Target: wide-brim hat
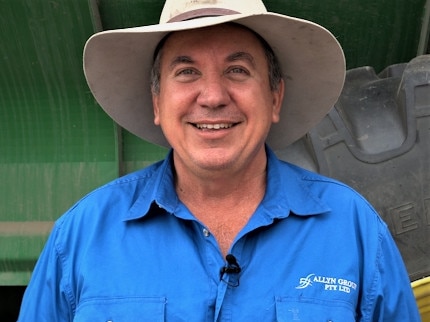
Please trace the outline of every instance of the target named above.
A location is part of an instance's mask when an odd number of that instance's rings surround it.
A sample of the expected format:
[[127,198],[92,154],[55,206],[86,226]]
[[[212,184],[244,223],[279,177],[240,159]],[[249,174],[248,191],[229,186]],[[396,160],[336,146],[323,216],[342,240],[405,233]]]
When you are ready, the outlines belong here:
[[159,24],[130,28],[102,31],[91,36],[84,47],[84,71],[89,87],[97,101],[109,116],[121,126],[144,140],[163,146],[169,146],[160,128],[154,122],[150,84],[150,72],[153,62],[154,51],[162,38],[172,32],[206,27],[231,22],[243,25],[253,30],[266,40],[273,50],[281,65],[285,84],[285,94],[279,123],[272,124],[266,143],[274,149],[281,149],[296,141],[322,120],[338,99],[343,86],[345,74],[345,58],[341,47],[335,37],[326,29],[319,25],[309,21],[267,11],[263,3],[259,0],[237,1],[233,0],[213,1],[167,0],[163,9]]

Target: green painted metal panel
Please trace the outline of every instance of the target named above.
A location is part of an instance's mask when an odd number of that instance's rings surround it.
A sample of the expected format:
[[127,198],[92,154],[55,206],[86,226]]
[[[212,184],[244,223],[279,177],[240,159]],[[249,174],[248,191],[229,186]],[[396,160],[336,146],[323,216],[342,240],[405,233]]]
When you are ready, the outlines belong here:
[[312,20],[328,28],[337,37],[344,49],[348,68],[353,68],[367,65],[372,66],[378,71],[392,64],[407,62],[414,58],[417,54],[424,15],[426,0],[327,0],[323,1],[315,0],[302,1],[266,0],[267,7],[274,11]]
[[129,133],[124,130],[123,140],[124,144],[123,149],[123,166],[122,170],[126,173],[145,167],[154,162],[163,159],[167,153],[168,149],[146,142]]
[[0,134],[0,285],[27,283],[30,273],[46,239],[53,221],[85,193],[118,175],[118,156],[114,123],[97,107],[87,87],[82,72],[82,49],[87,37],[94,32],[87,0],[59,1],[33,0],[1,0],[0,5]]

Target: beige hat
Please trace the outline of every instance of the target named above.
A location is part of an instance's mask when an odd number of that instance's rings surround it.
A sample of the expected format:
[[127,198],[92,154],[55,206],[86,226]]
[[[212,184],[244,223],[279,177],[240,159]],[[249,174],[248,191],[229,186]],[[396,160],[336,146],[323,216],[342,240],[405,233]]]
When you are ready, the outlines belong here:
[[267,11],[261,0],[221,0],[217,1],[197,0],[167,0],[162,11],[159,24],[132,28],[104,31],[93,35],[87,42],[84,49],[84,71],[89,87],[97,101],[110,117],[121,126],[144,140],[163,146],[169,146],[160,128],[153,123],[153,113],[150,86],[150,71],[152,66],[154,50],[161,39],[170,32],[205,27],[230,22],[241,24],[253,30],[264,38],[272,48],[279,60],[284,73],[285,87],[285,95],[279,123],[272,125],[266,142],[274,149],[281,149],[297,140],[305,134],[325,116],[337,100],[342,89],[345,75],[345,61],[342,49],[334,36],[324,28],[312,22]]

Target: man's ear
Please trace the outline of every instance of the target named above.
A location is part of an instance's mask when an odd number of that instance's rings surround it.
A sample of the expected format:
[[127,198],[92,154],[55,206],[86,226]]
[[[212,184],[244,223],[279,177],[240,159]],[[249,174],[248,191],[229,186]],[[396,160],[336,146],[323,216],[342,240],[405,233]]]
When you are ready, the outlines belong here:
[[279,83],[278,88],[272,92],[273,97],[272,114],[272,122],[274,123],[278,123],[280,119],[280,114],[283,101],[285,88],[285,84],[283,78]]
[[160,125],[159,112],[159,95],[154,93],[152,93],[152,102],[153,106],[154,120],[154,124],[156,125]]

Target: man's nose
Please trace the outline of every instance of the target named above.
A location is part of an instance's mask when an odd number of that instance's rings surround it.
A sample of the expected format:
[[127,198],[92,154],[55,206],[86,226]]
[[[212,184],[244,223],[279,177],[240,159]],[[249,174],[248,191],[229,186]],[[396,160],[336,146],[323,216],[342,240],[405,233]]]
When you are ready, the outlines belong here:
[[210,108],[218,108],[226,106],[230,102],[231,98],[227,87],[222,77],[223,76],[214,75],[210,76],[204,77],[199,85],[201,86],[199,95],[197,99],[198,104],[203,107]]

